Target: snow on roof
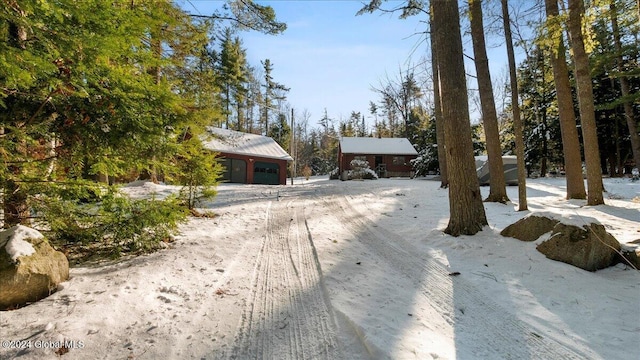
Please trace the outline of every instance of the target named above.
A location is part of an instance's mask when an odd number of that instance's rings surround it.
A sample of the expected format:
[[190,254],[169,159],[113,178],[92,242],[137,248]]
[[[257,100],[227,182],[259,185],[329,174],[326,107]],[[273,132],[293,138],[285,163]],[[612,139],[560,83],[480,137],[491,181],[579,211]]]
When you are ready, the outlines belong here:
[[11,258],[13,262],[17,261],[18,257],[31,255],[36,252],[32,245],[24,239],[38,239],[43,238],[42,234],[36,230],[22,225],[18,225],[5,230],[0,231],[0,248],[4,246],[7,253]]
[[205,148],[214,151],[240,155],[256,156],[273,159],[292,161],[293,159],[276,141],[269,137],[253,134],[240,132],[222,128],[208,127],[207,129],[211,136],[203,140]]
[[355,154],[395,155],[419,155],[407,138],[381,138],[359,137],[344,137],[340,139],[340,145],[342,153]]

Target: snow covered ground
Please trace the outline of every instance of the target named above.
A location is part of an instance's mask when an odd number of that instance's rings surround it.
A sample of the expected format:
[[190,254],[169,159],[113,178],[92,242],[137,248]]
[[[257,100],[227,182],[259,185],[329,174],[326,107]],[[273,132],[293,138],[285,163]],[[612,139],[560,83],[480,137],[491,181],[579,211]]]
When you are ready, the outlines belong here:
[[[527,243],[498,235],[503,228],[532,212],[551,212],[575,221],[598,221],[623,244],[640,239],[640,183],[624,179],[605,179],[606,205],[586,208],[584,201],[564,200],[564,178],[542,178],[528,181],[529,212],[516,212],[517,204],[485,204],[489,226],[476,236],[451,237],[442,233],[448,221],[448,191],[439,189],[439,182],[423,179],[389,179],[342,182],[313,177],[309,182],[296,178],[296,186],[263,186],[222,184],[217,199],[205,206],[220,215],[213,219],[195,218],[183,226],[179,238],[164,251],[109,263],[87,265],[71,269],[71,278],[47,299],[14,311],[0,312],[1,359],[227,359],[231,358],[316,359],[633,359],[640,353],[640,273],[621,265],[592,273],[544,258],[535,248],[537,243]],[[126,190],[136,196],[175,191],[172,187],[138,183]],[[509,197],[517,203],[517,187],[508,187]]]

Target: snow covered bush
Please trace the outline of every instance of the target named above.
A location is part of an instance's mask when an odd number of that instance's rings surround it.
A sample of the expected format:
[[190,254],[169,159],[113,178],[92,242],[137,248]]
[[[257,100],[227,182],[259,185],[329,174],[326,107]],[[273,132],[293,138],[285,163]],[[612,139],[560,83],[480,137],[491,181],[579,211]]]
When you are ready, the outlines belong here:
[[413,169],[416,176],[424,176],[436,171],[438,171],[439,167],[437,149],[437,144],[430,145],[432,146],[427,146],[419,152],[419,156],[417,158],[410,160]]
[[332,170],[337,166],[337,162],[332,160],[325,159],[315,156],[311,158],[309,165],[311,168],[313,173],[317,175],[331,174]]
[[368,161],[359,159],[355,159],[350,162],[351,171],[350,169],[347,176],[351,179],[378,179],[377,173],[371,169],[370,169]]
[[337,167],[331,171],[329,175],[331,180],[335,180],[340,178],[339,168]]

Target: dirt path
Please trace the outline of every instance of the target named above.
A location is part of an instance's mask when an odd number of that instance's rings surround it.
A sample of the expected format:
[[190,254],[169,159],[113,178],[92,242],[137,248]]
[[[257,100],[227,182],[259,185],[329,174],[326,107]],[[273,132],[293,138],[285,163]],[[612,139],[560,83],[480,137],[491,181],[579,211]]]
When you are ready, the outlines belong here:
[[450,270],[427,255],[415,250],[412,245],[397,235],[378,226],[353,207],[345,196],[338,195],[325,198],[324,202],[339,224],[348,229],[370,250],[386,260],[390,265],[412,281],[416,287],[416,296],[421,296],[454,329],[457,344],[471,352],[456,354],[460,358],[552,359],[582,359],[589,356],[577,354],[555,341],[545,338],[541,332],[521,321],[483,293],[461,275]]
[[329,301],[322,284],[321,273],[315,250],[306,223],[303,204],[296,201],[277,201],[271,203],[267,213],[266,235],[255,266],[251,289],[238,331],[232,358],[245,359],[341,359],[336,333],[336,328]]

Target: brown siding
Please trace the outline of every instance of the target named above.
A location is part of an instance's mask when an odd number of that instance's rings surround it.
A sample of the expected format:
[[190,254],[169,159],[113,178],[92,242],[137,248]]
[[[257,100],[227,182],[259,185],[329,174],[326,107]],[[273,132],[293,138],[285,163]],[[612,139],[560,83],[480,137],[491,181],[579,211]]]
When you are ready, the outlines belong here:
[[[365,156],[371,169],[376,170],[376,164],[375,160],[377,156],[381,157],[381,164],[386,164],[387,173],[387,177],[404,176],[412,176],[413,172],[413,169],[410,163],[410,159],[415,159],[417,155],[386,155],[364,154],[343,154],[339,148],[339,169],[340,173],[347,170],[350,170],[350,162],[356,158],[356,156]],[[404,156],[405,159],[404,164],[393,165],[393,158],[396,156]]]
[[226,158],[244,160],[247,165],[247,184],[254,184],[254,166],[255,162],[262,162],[273,163],[278,164],[279,170],[279,181],[281,185],[286,185],[287,175],[287,160],[281,160],[266,158],[258,156],[253,156],[234,154],[220,152],[218,156]]

